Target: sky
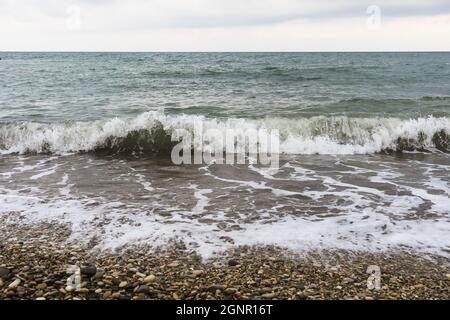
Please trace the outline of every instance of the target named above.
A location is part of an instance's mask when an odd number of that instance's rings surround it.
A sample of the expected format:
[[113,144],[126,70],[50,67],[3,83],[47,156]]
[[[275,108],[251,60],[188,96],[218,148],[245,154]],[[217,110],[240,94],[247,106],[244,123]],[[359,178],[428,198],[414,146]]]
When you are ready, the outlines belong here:
[[0,51],[450,51],[450,0],[226,0],[0,0]]

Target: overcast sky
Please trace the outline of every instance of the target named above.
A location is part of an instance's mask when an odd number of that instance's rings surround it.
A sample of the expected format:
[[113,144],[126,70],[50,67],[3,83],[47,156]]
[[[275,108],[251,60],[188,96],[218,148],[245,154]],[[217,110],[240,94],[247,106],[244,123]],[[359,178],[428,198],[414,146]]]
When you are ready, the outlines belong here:
[[417,51],[450,50],[450,0],[335,0],[331,1],[319,0],[0,0],[0,50],[6,51],[244,51]]

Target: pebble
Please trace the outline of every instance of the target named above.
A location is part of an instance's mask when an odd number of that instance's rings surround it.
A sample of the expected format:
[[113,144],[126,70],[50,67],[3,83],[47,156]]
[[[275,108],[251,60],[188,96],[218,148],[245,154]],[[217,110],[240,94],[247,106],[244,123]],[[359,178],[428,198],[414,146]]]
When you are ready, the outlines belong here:
[[7,287],[12,289],[17,287],[21,282],[21,280],[19,279],[15,279],[12,283],[8,284],[10,285]]
[[347,277],[343,279],[342,282],[343,284],[347,284],[355,282],[354,281],[354,279]]
[[36,289],[41,290],[43,290],[47,288],[47,284],[43,283],[41,283],[37,285],[36,288]]
[[0,267],[0,278],[5,278],[9,276],[10,272],[10,270],[6,268],[2,267]]
[[236,288],[226,288],[224,292],[228,294],[233,294],[238,291],[237,290]]
[[136,292],[139,293],[143,293],[145,294],[149,293],[150,290],[148,286],[146,285],[141,285],[137,288]]
[[237,260],[231,259],[228,261],[228,265],[231,266],[235,266],[239,265],[239,262]]
[[218,290],[221,291],[225,289],[225,286],[216,284],[212,285],[209,288],[210,291],[215,292]]
[[71,286],[66,286],[65,289],[66,292],[70,292],[74,290],[75,288]]
[[306,300],[308,297],[308,295],[302,292],[301,292],[297,294],[297,299],[300,300]]
[[175,261],[173,262],[168,264],[167,266],[170,267],[178,267],[180,265],[179,262]]
[[46,300],[46,298],[44,297],[37,297],[36,300]]
[[302,284],[294,284],[292,287],[299,290],[303,291],[305,288],[306,287]]
[[95,275],[97,272],[97,268],[94,266],[83,266],[85,267],[81,267],[80,270],[81,274],[88,276],[86,277],[91,277]]
[[156,278],[154,275],[150,275],[146,277],[145,277],[143,281],[145,282],[143,283],[148,283],[153,282],[157,279]]
[[[447,283],[450,276],[444,260],[438,257],[436,265],[416,255],[397,255],[387,258],[373,254],[351,255],[351,260],[341,254],[337,255],[340,267],[330,273],[326,264],[315,267],[312,260],[291,259],[282,248],[268,246],[263,248],[236,247],[205,262],[191,250],[181,249],[146,252],[147,248],[130,248],[119,254],[90,256],[89,248],[69,245],[52,234],[52,239],[40,238],[29,246],[20,246],[16,240],[9,242],[9,228],[3,230],[0,216],[1,265],[0,270],[0,299],[18,299],[61,300],[82,299],[193,299],[197,300],[216,299],[369,299],[448,299]],[[89,261],[83,268],[81,290],[67,292],[64,288],[68,277],[62,266],[66,264],[75,264],[82,261]],[[366,289],[367,264],[383,264],[383,290],[371,291]],[[23,233],[22,237],[31,237],[49,233],[49,227],[40,227],[37,235],[27,229],[17,231]],[[334,255],[327,260],[335,264]],[[15,288],[8,289],[8,284]]]
[[202,274],[203,274],[203,270],[193,270],[192,273],[194,276],[198,276]]
[[94,280],[99,280],[103,278],[104,276],[104,272],[102,271],[97,270],[97,271],[93,277]]

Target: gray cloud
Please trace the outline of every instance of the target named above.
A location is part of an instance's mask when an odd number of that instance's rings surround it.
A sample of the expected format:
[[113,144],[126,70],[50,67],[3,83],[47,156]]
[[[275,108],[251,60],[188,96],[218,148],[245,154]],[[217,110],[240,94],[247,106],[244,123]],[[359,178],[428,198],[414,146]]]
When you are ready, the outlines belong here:
[[71,5],[78,5],[83,11],[84,18],[89,20],[91,28],[105,30],[159,28],[194,28],[227,27],[262,25],[267,25],[303,19],[318,21],[326,19],[342,19],[356,17],[363,17],[368,6],[374,4],[382,8],[383,18],[390,18],[412,16],[423,16],[450,13],[450,2],[446,0],[411,0],[407,1],[397,0],[380,0],[376,1],[366,0],[336,0],[332,1],[318,0],[130,0],[126,1],[112,0],[27,0],[21,1],[19,6],[16,0],[0,0],[0,16],[7,14],[18,19],[26,19],[31,10],[51,18],[64,18],[66,14],[65,9]]
[[[0,50],[195,50],[374,50],[409,49],[442,50],[448,48],[447,41],[450,30],[450,0],[232,0],[37,0],[0,0]],[[381,10],[383,28],[376,32],[368,30],[366,23],[368,17],[366,10],[369,5],[378,5]],[[74,11],[67,9],[74,5],[80,9],[80,28],[75,31],[68,27],[67,23]]]

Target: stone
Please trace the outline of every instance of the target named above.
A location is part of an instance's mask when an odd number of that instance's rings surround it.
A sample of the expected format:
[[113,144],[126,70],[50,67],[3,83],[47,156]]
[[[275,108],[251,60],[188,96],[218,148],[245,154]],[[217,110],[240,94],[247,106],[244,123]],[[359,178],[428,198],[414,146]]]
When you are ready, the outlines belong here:
[[128,284],[128,282],[126,281],[121,281],[118,286],[120,287],[118,288],[123,288],[127,286]]
[[275,297],[277,295],[274,293],[266,293],[262,295],[261,296],[261,297],[267,299],[271,299]]
[[314,283],[312,283],[308,285],[307,288],[310,289],[315,289],[319,287]]
[[178,267],[179,266],[179,262],[175,261],[167,265],[169,267]]
[[292,287],[301,291],[303,291],[305,289],[305,285],[301,284],[294,284]]
[[214,284],[210,286],[209,289],[212,292],[223,291],[225,288],[225,286],[217,284]]
[[308,295],[302,292],[301,292],[297,294],[296,298],[299,300],[306,300],[308,297]]
[[342,281],[343,284],[347,284],[355,282],[354,281],[354,279],[346,277],[346,279],[345,277]]
[[157,278],[153,275],[150,275],[144,278],[144,283],[150,283],[155,281],[156,279]]
[[41,290],[43,290],[47,288],[47,284],[43,283],[41,283],[37,285],[36,288],[36,289]]
[[99,270],[97,270],[97,271],[93,277],[94,280],[101,280],[104,276],[104,272]]
[[143,293],[145,294],[149,293],[150,290],[148,286],[146,285],[141,285],[137,288],[136,292],[139,293]]
[[21,282],[21,280],[20,279],[16,279],[11,283],[9,284],[8,288],[12,289],[17,287]]
[[2,267],[0,267],[0,278],[7,278],[9,276],[10,272],[10,270],[6,268]]
[[332,267],[331,267],[328,269],[330,273],[331,272],[337,272],[338,271],[338,267],[334,266]]
[[192,273],[194,276],[198,276],[202,274],[203,274],[203,270],[193,270]]
[[228,261],[228,265],[231,266],[237,266],[239,263],[237,260],[231,259]]
[[39,297],[35,299],[39,301],[42,300],[46,300],[46,298],[44,297]]
[[81,267],[80,270],[81,274],[86,275],[84,276],[90,277],[94,276],[97,272],[97,268],[94,266],[83,266],[85,267]]
[[236,288],[226,288],[224,292],[227,294],[233,294],[238,291],[237,290]]

